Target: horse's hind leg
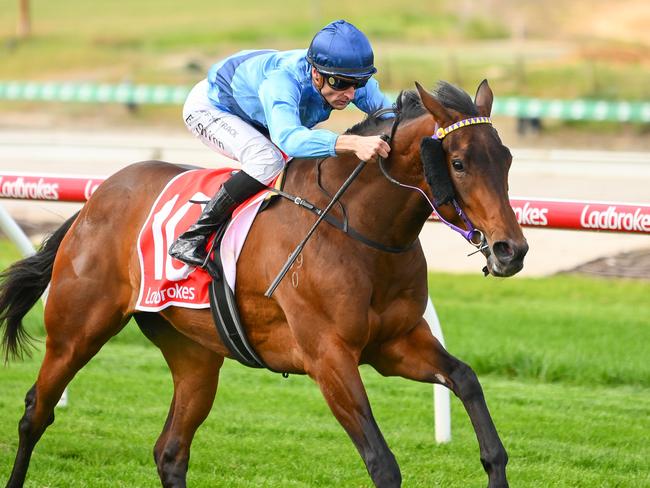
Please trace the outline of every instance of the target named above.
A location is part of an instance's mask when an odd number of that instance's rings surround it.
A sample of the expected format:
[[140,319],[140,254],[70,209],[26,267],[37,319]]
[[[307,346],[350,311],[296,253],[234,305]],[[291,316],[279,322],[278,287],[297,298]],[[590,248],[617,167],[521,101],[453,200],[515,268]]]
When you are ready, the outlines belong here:
[[135,316],[139,326],[149,339],[160,348],[171,370],[174,384],[174,393],[169,412],[162,432],[154,448],[154,457],[162,484],[166,488],[176,488],[185,487],[190,453],[190,446],[196,430],[209,414],[216,392],[220,367],[223,363],[223,358],[183,335],[175,329],[161,316],[149,313],[142,313]]
[[19,423],[19,444],[14,465],[7,487],[16,488],[23,485],[33,449],[45,430],[54,420],[54,408],[61,396],[64,389],[74,376],[100,349],[105,343],[125,325],[126,319],[112,300],[105,300],[99,303],[90,303],[82,298],[77,285],[69,287],[53,287],[45,311],[45,324],[47,332],[46,350],[37,380],[27,394],[25,400],[25,412]]
[[418,381],[443,384],[452,390],[462,402],[470,418],[478,440],[482,464],[489,477],[489,488],[504,488],[508,486],[506,475],[507,454],[494,425],[486,404],[481,386],[475,373],[469,366],[448,353],[432,335],[427,323],[423,319],[420,324],[406,336],[399,337],[383,344],[370,354],[366,360],[382,374],[388,376],[400,376]]

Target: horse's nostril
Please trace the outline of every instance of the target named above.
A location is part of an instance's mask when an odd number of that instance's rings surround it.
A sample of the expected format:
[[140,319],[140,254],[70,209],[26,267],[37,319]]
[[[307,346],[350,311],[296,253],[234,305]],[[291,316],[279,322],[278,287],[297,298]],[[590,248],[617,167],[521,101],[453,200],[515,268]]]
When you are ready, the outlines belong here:
[[492,248],[493,252],[499,261],[504,263],[508,263],[514,259],[515,253],[513,249],[507,241],[498,241],[493,244]]
[[492,245],[492,250],[496,258],[501,262],[505,264],[518,261],[522,261],[528,250],[528,245],[525,241],[522,245],[512,244],[507,241],[497,241]]

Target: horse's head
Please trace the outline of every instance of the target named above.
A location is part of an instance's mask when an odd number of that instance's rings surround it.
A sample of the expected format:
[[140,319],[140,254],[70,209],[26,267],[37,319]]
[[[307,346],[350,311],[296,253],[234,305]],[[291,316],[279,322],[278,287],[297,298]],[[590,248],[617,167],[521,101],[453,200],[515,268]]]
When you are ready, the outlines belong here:
[[[473,103],[466,93],[447,83],[440,83],[433,95],[416,83],[422,103],[428,112],[425,116],[433,118],[434,134],[438,134],[437,138],[424,137],[420,149],[420,156],[428,184],[426,190],[442,216],[459,227],[470,230],[454,205],[454,199],[473,225],[485,236],[485,242],[481,249],[487,260],[487,272],[496,276],[510,276],[523,269],[523,260],[528,250],[528,245],[509,202],[508,193],[508,174],[512,159],[510,151],[502,142],[489,120],[494,95],[485,79],[479,86]],[[423,124],[430,130],[430,124]],[[455,129],[456,122],[461,122]]]

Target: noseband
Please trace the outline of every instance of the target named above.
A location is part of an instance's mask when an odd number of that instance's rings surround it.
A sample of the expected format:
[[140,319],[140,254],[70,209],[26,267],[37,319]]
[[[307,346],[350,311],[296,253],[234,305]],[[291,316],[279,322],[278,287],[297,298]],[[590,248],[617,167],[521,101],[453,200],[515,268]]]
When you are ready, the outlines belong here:
[[[380,157],[378,161],[381,170],[386,179],[395,185],[417,191],[423,196],[441,222],[445,223],[449,227],[461,235],[471,244],[477,248],[476,252],[481,251],[487,248],[487,241],[482,231],[476,229],[466,214],[459,205],[455,197],[451,201],[457,214],[463,221],[467,229],[463,229],[448,221],[442,216],[437,207],[421,188],[399,182],[388,173],[384,166],[384,158]],[[492,124],[490,117],[471,117],[457,122],[445,128],[437,127],[431,138],[440,141],[450,133],[456,130],[469,125],[482,124]],[[398,126],[401,121],[399,107],[381,109],[375,115],[380,116],[389,113],[395,113],[395,119],[391,128],[391,132],[389,142],[393,141]]]

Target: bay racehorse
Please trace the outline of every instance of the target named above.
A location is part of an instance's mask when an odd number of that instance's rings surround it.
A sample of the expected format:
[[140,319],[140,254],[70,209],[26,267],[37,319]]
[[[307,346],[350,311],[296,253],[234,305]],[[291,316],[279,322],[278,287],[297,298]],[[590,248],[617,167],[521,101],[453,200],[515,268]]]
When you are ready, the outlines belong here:
[[[390,157],[378,164],[369,162],[341,199],[351,227],[368,239],[402,251],[390,252],[374,249],[325,223],[320,226],[302,252],[300,284],[296,289],[285,279],[269,299],[264,292],[300,238],[315,221],[315,216],[282,199],[257,216],[240,255],[235,291],[241,318],[252,346],[271,370],[308,375],[317,383],[330,408],[358,450],[376,487],[400,487],[401,472],[373,417],[358,367],[365,362],[384,375],[446,385],[460,398],[474,427],[489,488],[505,487],[507,455],[490,416],[478,379],[471,368],[445,351],[422,318],[427,301],[427,267],[418,236],[435,203],[441,215],[478,244],[487,261],[486,273],[507,277],[521,270],[527,245],[508,200],[507,185],[511,156],[489,121],[493,94],[485,80],[478,88],[474,102],[465,92],[442,82],[432,94],[421,87],[398,98],[398,118],[375,115],[351,129],[354,133],[392,135]],[[221,364],[230,354],[219,338],[209,310],[171,307],[157,313],[134,311],[141,281],[135,241],[155,199],[169,180],[188,168],[152,160],[132,165],[111,176],[99,187],[79,213],[63,224],[35,255],[18,262],[4,272],[0,296],[0,317],[4,329],[3,344],[7,359],[28,351],[29,341],[21,320],[51,283],[43,318],[47,334],[45,356],[36,382],[26,395],[24,415],[20,421],[17,454],[7,487],[23,486],[33,449],[54,416],[54,407],[72,378],[133,315],[144,334],[162,351],[173,377],[174,392],[167,420],[154,448],[154,457],[163,487],[185,487],[191,440],[213,405]],[[318,161],[297,159],[288,166],[285,190],[324,207],[358,162],[351,154]]]

